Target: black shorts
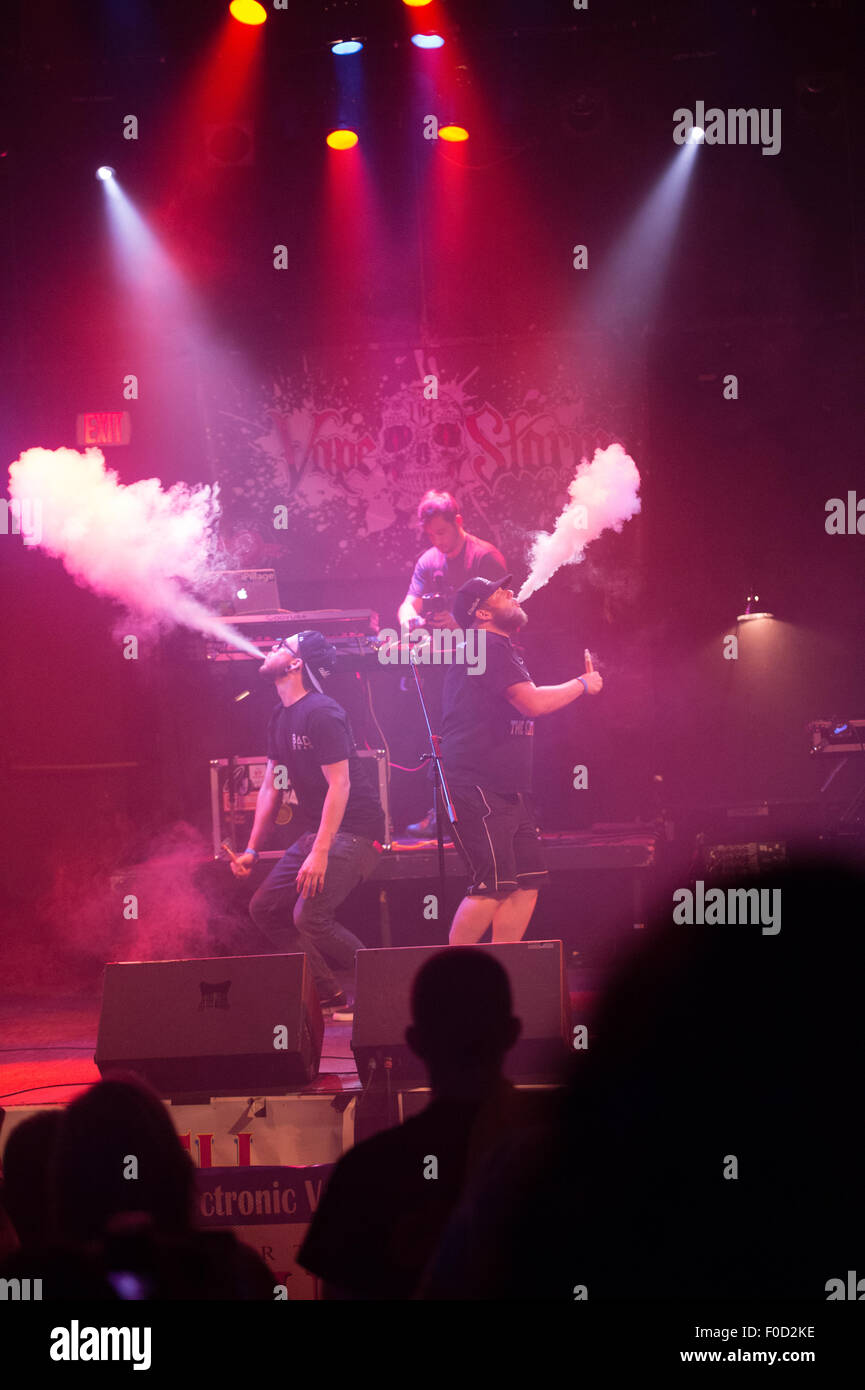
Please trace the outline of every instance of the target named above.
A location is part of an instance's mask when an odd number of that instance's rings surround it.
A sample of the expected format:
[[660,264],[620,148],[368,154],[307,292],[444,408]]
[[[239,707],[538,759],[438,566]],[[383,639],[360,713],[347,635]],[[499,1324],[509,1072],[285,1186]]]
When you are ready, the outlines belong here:
[[540,887],[548,878],[530,796],[524,793],[501,794],[480,786],[450,787],[458,821],[452,829],[454,842],[467,863],[471,877],[468,895],[502,897],[520,888],[528,889]]

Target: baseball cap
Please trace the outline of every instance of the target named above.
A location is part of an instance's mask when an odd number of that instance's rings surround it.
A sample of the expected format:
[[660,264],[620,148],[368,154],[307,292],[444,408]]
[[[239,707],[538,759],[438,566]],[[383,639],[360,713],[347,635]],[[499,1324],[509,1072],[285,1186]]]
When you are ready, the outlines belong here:
[[302,660],[315,689],[322,693],[321,680],[333,673],[336,665],[336,651],[321,632],[314,630],[304,630],[293,635],[289,640],[296,644],[298,653]]
[[459,627],[464,628],[470,626],[476,610],[496,589],[509,587],[512,575],[508,574],[500,578],[488,579],[477,577],[468,580],[458,589],[454,597],[452,612]]

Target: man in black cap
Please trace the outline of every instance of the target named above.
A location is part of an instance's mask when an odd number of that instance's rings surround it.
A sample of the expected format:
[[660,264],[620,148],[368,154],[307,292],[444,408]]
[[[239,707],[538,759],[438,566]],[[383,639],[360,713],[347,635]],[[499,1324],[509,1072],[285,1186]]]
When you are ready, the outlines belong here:
[[332,672],[335,653],[320,632],[305,631],[276,642],[260,669],[260,676],[274,681],[280,701],[268,724],[266,752],[268,760],[247,849],[231,865],[236,877],[247,877],[278,810],[287,781],[296,794],[300,814],[312,828],[288,848],[250,902],[250,913],[257,926],[284,951],[292,935],[288,920],[292,901],[294,927],[310,963],[322,1007],[345,1007],[348,998],[325,959],[325,954],[343,971],[353,971],[355,953],[364,943],[335,920],[334,912],[352,890],[370,875],[377,861],[384,832],[383,814],[377,795],[357,755],[348,717],[340,705],[322,692],[321,680]]
[[445,682],[441,756],[457,816],[452,836],[470,867],[471,883],[453,918],[449,940],[453,946],[478,942],[491,924],[493,942],[521,941],[536,904],[538,888],[548,878],[530,799],[534,719],[562,708],[585,694],[598,694],[604,681],[593,671],[556,686],[537,687],[510,638],[526,624],[528,618],[513,595],[509,574],[501,579],[472,578],[459,588],[452,610],[460,629],[479,628],[477,670],[466,664],[450,665]]

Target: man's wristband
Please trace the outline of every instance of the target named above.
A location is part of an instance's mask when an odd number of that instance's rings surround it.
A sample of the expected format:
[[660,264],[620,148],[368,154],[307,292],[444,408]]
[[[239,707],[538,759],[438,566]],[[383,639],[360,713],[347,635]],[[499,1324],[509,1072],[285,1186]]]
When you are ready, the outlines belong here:
[[583,684],[585,693],[588,694],[588,687],[587,682],[584,676],[580,676],[576,678]]
[[253,855],[256,862],[258,861],[259,857],[259,852],[254,849],[248,846],[243,853]]

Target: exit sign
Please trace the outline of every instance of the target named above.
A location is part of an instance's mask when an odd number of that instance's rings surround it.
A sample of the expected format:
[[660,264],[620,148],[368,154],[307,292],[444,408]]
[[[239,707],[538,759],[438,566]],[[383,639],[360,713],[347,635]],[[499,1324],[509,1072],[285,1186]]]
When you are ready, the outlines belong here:
[[128,411],[108,411],[106,412],[93,412],[78,414],[76,418],[76,439],[78,444],[89,445],[124,445],[130,443],[131,431],[131,418]]

